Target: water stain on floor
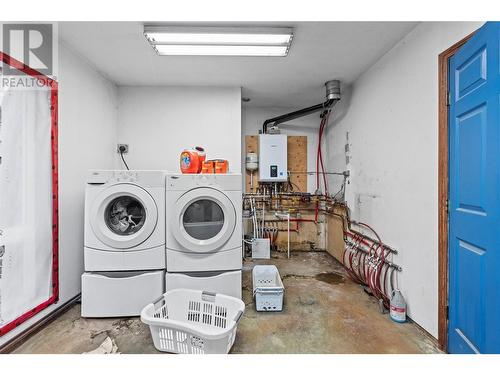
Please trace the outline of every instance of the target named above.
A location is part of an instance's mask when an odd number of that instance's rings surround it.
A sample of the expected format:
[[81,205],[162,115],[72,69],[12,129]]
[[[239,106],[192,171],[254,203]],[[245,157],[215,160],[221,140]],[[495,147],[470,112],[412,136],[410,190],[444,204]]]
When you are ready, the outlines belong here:
[[343,283],[344,283],[345,279],[342,275],[336,273],[330,272],[326,272],[328,273],[320,273],[315,276],[315,279],[332,285],[337,285]]

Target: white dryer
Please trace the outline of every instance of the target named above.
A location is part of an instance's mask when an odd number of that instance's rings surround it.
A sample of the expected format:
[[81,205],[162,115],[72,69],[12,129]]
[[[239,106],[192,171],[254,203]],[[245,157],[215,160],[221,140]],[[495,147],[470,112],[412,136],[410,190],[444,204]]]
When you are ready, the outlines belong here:
[[[171,285],[197,288],[241,297],[242,239],[242,182],[240,174],[168,174],[166,181],[166,232],[167,268],[166,289],[171,289]],[[234,293],[219,286],[229,284]]]
[[87,181],[85,196],[84,259],[85,272],[82,276],[82,316],[89,317],[120,316],[138,315],[143,307],[164,292],[165,246],[165,171],[120,171],[90,171]]

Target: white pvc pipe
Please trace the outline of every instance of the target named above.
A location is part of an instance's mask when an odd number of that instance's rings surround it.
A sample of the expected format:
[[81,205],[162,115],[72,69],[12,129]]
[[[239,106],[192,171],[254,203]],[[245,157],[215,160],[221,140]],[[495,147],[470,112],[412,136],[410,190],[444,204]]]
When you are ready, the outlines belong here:
[[287,257],[290,258],[290,213],[285,214],[275,213],[275,216],[279,218],[286,218],[287,220]]
[[265,219],[265,203],[263,203],[262,207],[262,211],[261,228],[261,238],[264,238]]
[[287,254],[288,260],[290,257],[290,213],[288,213],[287,216]]
[[253,202],[253,199],[250,199],[250,203],[252,219],[253,233],[253,238],[256,238],[257,236],[257,234],[256,229],[257,231],[256,225],[255,214],[255,210]]
[[252,201],[253,218],[254,234],[254,238],[258,238],[258,225],[256,209],[255,199],[250,200]]

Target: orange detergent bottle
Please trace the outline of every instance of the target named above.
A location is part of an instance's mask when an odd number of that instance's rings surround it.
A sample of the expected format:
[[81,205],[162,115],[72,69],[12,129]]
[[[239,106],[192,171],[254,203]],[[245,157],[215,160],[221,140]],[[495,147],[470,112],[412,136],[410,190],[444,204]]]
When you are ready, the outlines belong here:
[[202,147],[197,146],[192,149],[183,150],[180,156],[180,168],[182,173],[187,174],[197,174],[201,172],[203,164],[205,160],[206,156],[205,151]]

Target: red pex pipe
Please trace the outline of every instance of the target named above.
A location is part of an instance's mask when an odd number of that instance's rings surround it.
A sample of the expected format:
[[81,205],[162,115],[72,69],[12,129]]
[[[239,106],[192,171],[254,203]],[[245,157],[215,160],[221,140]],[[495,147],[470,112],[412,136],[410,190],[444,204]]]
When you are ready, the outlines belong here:
[[[369,243],[364,239],[360,238],[360,242],[366,246],[369,247],[371,246],[370,243]],[[344,231],[344,234],[352,238],[354,237],[354,234],[351,233],[346,231],[345,233]]]
[[[361,233],[354,230],[350,231],[344,229],[344,236],[350,240],[350,244],[345,246],[342,256],[342,261],[349,276],[355,281],[368,286],[372,292],[373,296],[381,301],[387,309],[390,304],[390,294],[393,288],[392,281],[392,275],[395,269],[385,262],[392,250],[384,244],[376,231],[369,224],[358,222],[353,222],[358,225],[366,227],[375,234],[377,240],[372,239]],[[353,261],[357,259],[358,262],[357,267],[354,267]],[[387,285],[390,281],[390,287]]]
[[[390,267],[384,262],[388,255],[388,250],[386,250],[382,244],[370,243],[357,234],[345,232],[345,235],[353,240],[353,245],[345,249],[342,258],[349,275],[352,279],[366,285],[371,289],[373,294],[376,298],[381,299],[386,307],[389,305],[389,298],[387,288],[387,277]],[[379,259],[377,267],[366,263],[366,259],[367,255]],[[359,262],[356,273],[353,266],[353,260],[356,256]],[[369,248],[366,253],[355,249],[360,246],[365,246]]]
[[[299,232],[299,225],[297,225],[301,222],[307,222],[316,223],[316,221],[312,219],[293,218],[290,218],[290,222],[295,222],[296,224],[296,225],[295,229],[290,229],[290,231]],[[287,221],[287,219],[280,219],[281,222]],[[287,231],[286,229],[282,231]]]
[[377,232],[369,225],[365,223],[361,222],[354,222],[354,223],[365,227],[371,230],[376,236],[380,244],[381,243],[382,243],[381,239]]
[[[363,283],[363,282],[356,274],[352,269],[351,259],[352,251],[353,250],[349,250],[348,258],[349,260],[349,265],[345,264],[346,266],[346,270],[351,278],[352,279],[356,282],[364,284]],[[346,263],[345,261],[344,263]]]
[[[343,262],[345,266],[348,273],[353,280],[359,283],[364,284],[364,282],[356,273],[353,268],[352,263],[353,255],[358,252],[353,248],[358,244],[354,244],[352,248],[349,248],[349,252],[348,257],[349,261],[347,262],[345,259],[345,255],[348,249],[344,248],[343,258]],[[357,242],[356,239],[355,242]]]

